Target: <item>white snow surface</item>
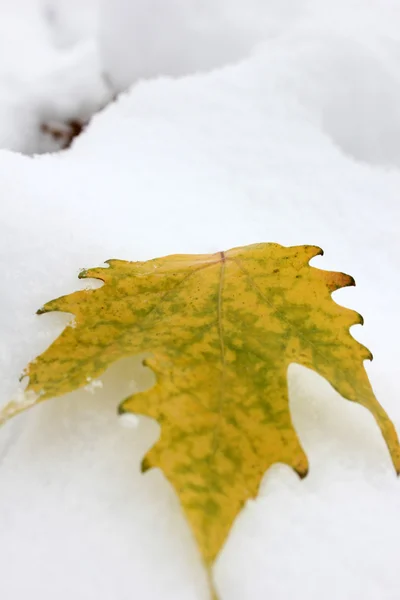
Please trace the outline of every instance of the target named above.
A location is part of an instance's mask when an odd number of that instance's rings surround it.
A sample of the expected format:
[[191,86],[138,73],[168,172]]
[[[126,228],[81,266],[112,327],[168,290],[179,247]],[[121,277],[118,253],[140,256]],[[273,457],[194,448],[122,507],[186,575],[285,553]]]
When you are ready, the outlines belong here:
[[[0,2],[0,147],[0,238],[0,392],[3,405],[17,392],[19,373],[61,332],[70,316],[33,314],[45,301],[89,285],[76,279],[81,268],[100,265],[108,258],[143,260],[171,253],[205,253],[260,241],[321,245],[326,255],[312,261],[318,267],[352,273],[358,286],[335,293],[335,300],[364,314],[365,326],[352,328],[353,335],[372,350],[376,359],[366,366],[378,398],[400,430],[399,365],[400,235],[400,4],[394,0],[322,0],[227,2],[170,1],[169,19],[158,16],[159,2],[110,0],[97,7],[95,1]],[[208,600],[209,592],[199,556],[173,490],[158,470],[140,475],[140,459],[158,437],[158,425],[147,419],[132,420],[124,428],[114,409],[125,394],[151,384],[151,375],[137,360],[118,362],[89,392],[81,391],[32,409],[0,429],[0,597],[6,600],[39,599],[44,600]],[[221,600],[265,599],[390,600],[399,599],[398,552],[400,533],[400,485],[375,422],[367,411],[342,399],[323,379],[296,365],[289,372],[291,410],[295,426],[310,461],[310,475],[302,481],[284,465],[276,465],[265,475],[258,498],[249,502],[238,519],[214,569]],[[40,120],[94,113],[110,94],[101,75],[104,70],[117,89],[131,88],[96,116],[68,151],[31,157],[12,151],[39,152],[47,146],[36,131]],[[135,34],[129,47],[129,21]]]

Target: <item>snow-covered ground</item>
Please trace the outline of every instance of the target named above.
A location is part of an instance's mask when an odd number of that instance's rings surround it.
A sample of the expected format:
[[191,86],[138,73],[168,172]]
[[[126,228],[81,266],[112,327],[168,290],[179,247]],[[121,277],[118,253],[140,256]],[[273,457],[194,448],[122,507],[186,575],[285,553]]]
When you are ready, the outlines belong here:
[[[67,319],[61,315],[34,316],[43,302],[86,285],[76,279],[80,268],[98,265],[110,257],[140,260],[175,252],[210,252],[259,241],[322,245],[326,255],[313,261],[319,267],[350,272],[358,286],[335,293],[336,300],[364,314],[366,324],[352,333],[373,351],[375,358],[367,367],[378,398],[400,431],[399,360],[400,237],[400,5],[397,0],[212,0],[184,0],[27,0],[0,0],[0,148],[0,273],[0,403],[14,395],[20,370],[55,338]],[[115,365],[105,378],[104,387],[93,395],[82,392],[44,404],[3,427],[0,432],[0,595],[1,599],[82,600],[208,600],[207,582],[195,547],[172,490],[159,472],[139,473],[140,459],[159,434],[155,423],[141,419],[136,429],[123,427],[114,410],[132,378],[146,378],[135,361]],[[366,411],[341,399],[322,379],[294,365],[290,372],[291,406],[294,422],[311,464],[310,476],[302,482],[285,466],[274,466],[266,476],[258,496],[241,514],[214,570],[221,600],[265,599],[399,600],[398,549],[400,534],[400,486],[375,423]],[[24,157],[57,147],[40,130],[40,123],[89,117],[132,82],[132,88],[99,113],[68,151]]]

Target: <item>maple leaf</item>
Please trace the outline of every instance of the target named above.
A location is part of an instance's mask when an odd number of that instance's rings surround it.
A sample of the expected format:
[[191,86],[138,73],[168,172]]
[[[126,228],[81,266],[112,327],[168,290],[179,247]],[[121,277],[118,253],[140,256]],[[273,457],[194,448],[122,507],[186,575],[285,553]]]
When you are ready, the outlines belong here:
[[31,405],[87,385],[88,380],[98,378],[113,361],[147,351],[151,356],[145,362],[155,372],[157,381],[151,390],[130,396],[121,403],[119,412],[133,412],[154,418],[161,425],[161,437],[144,459],[142,468],[160,467],[177,492],[206,564],[211,565],[224,543],[235,518],[247,499],[256,496],[263,473],[274,463],[283,462],[294,468],[301,477],[307,474],[308,462],[292,424],[288,403],[287,370],[291,362],[303,365],[324,376],[342,396],[369,409],[375,418],[387,443],[396,471],[400,472],[400,447],[394,427],[375,397],[363,365],[363,360],[372,358],[370,352],[350,335],[349,327],[362,321],[360,314],[336,304],[331,297],[332,291],[355,284],[349,275],[320,270],[309,265],[309,260],[323,251],[315,246],[284,247],[276,244],[257,244],[211,255],[176,255],[143,262],[108,261],[108,267],[84,271],[79,277],[101,279],[105,285],[99,289],[79,291],[46,304],[39,312],[62,311],[74,314],[75,320],[45,352],[28,366],[29,384],[22,403],[12,402],[0,415],[4,420]]

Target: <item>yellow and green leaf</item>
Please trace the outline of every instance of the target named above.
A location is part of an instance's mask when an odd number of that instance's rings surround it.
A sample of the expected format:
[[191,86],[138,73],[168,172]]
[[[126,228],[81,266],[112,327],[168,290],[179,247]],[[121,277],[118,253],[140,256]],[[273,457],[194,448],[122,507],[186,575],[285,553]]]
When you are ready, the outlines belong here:
[[105,283],[100,289],[79,291],[48,303],[39,312],[64,311],[75,315],[74,325],[67,327],[56,341],[28,367],[30,402],[9,404],[0,416],[4,420],[23,410],[29,404],[55,397],[87,385],[88,378],[96,379],[117,359],[145,352],[151,357],[145,362],[155,373],[157,381],[151,390],[127,397],[120,405],[119,411],[146,415],[157,420],[161,427],[161,437],[143,460],[143,470],[159,466],[175,488],[206,564],[211,564],[224,544],[233,522],[246,500],[256,496],[261,479],[268,467],[277,462],[289,464],[301,477],[307,474],[308,462],[292,424],[288,403],[287,370],[290,363],[297,363],[319,372],[345,398],[363,405],[373,414],[387,443],[396,471],[400,473],[400,447],[394,427],[375,397],[363,365],[364,359],[371,359],[371,353],[351,336],[348,328],[363,321],[360,315],[335,303],[331,297],[333,291],[355,283],[348,275],[320,270],[309,265],[310,258],[323,253],[315,246],[283,247],[276,244],[257,244],[214,254],[171,256],[143,262],[108,261],[108,267],[86,270],[79,277],[99,279]]

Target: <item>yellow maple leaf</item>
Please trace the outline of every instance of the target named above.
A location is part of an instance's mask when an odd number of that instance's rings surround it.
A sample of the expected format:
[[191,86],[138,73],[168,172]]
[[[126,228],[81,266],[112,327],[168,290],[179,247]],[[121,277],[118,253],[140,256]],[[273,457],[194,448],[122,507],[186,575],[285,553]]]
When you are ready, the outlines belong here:
[[143,468],[160,467],[176,490],[206,564],[211,565],[224,543],[235,518],[247,499],[256,496],[262,476],[273,463],[282,462],[292,466],[301,477],[307,474],[308,462],[292,424],[288,405],[287,368],[293,362],[318,371],[342,396],[369,409],[375,418],[387,443],[396,471],[400,472],[400,449],[395,429],[375,397],[362,362],[371,358],[370,352],[350,335],[349,327],[362,321],[360,315],[335,303],[330,296],[333,291],[355,283],[348,275],[320,270],[309,265],[309,259],[323,252],[315,246],[285,247],[275,244],[257,244],[216,254],[171,256],[144,262],[108,261],[108,267],[84,271],[79,277],[101,279],[105,285],[98,289],[80,291],[48,303],[38,312],[63,311],[74,314],[75,320],[48,349],[28,366],[29,383],[24,403],[11,402],[0,416],[4,420],[33,404],[87,385],[87,380],[99,377],[111,363],[123,357],[148,352],[151,357],[145,362],[156,373],[157,383],[153,388],[125,399],[119,410],[146,415],[157,420],[161,427],[161,437],[144,459]]

